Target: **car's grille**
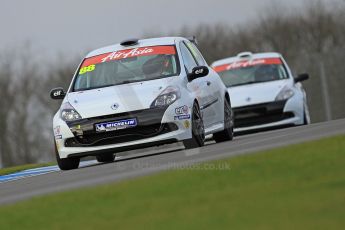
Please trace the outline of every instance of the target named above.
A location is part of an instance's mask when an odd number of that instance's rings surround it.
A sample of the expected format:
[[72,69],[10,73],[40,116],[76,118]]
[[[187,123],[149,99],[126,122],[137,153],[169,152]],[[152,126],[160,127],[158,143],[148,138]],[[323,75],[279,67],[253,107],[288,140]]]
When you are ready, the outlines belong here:
[[286,100],[280,101],[269,103],[260,104],[242,107],[235,108],[233,109],[234,113],[235,121],[235,128],[240,128],[267,124],[284,120],[290,118],[294,117],[294,114],[290,112],[283,112],[285,104],[286,104]]
[[[74,138],[67,139],[65,142],[66,147],[98,146],[103,145],[115,144],[133,141],[151,137],[173,131],[178,129],[177,125],[170,123],[161,123],[164,114],[167,108],[157,108],[133,111],[90,118],[68,123],[69,128],[74,135]],[[134,127],[129,127],[122,129],[104,132],[96,132],[95,124],[97,124],[117,121],[122,120],[126,120],[129,119],[135,119],[138,124]]]
[[65,144],[66,147],[85,147],[106,145],[115,144],[139,140],[155,136],[174,131],[178,129],[177,125],[173,123],[166,123],[162,124],[160,123],[150,125],[139,125],[136,127],[126,129],[107,132],[102,132],[98,133],[94,132],[89,132],[79,136],[76,136],[73,138],[66,139]]
[[126,119],[131,118],[137,118],[139,123],[152,124],[161,122],[161,120],[167,108],[168,107],[159,107],[157,108],[147,109],[128,112],[112,114],[108,115],[100,116],[96,117],[88,118],[81,120],[70,122],[67,123],[70,128],[74,127],[77,125],[85,126],[89,124],[93,125],[93,124],[110,121]]

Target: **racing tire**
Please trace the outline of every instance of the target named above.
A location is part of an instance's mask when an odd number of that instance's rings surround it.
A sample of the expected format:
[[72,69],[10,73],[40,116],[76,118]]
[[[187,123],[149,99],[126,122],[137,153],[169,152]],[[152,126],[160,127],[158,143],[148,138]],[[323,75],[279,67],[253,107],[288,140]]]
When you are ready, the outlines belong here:
[[109,154],[104,154],[98,155],[96,156],[96,160],[101,163],[109,163],[114,162],[115,158],[115,154],[111,154],[113,153]]
[[301,125],[309,125],[310,123],[308,120],[305,108],[304,110],[303,117],[303,124]]
[[80,159],[81,158],[60,158],[56,148],[56,146],[55,145],[56,154],[56,158],[58,166],[61,170],[68,170],[77,169],[79,167]]
[[202,117],[199,106],[195,103],[194,102],[192,113],[192,138],[184,140],[183,143],[186,149],[191,149],[201,147],[204,145],[205,139],[205,134],[204,125]]
[[224,100],[224,130],[213,134],[213,137],[216,143],[228,141],[230,141],[233,139],[234,133],[234,128],[233,115],[232,110],[230,104],[226,98]]
[[308,121],[307,120],[305,112],[304,114],[303,121],[303,125],[308,125]]

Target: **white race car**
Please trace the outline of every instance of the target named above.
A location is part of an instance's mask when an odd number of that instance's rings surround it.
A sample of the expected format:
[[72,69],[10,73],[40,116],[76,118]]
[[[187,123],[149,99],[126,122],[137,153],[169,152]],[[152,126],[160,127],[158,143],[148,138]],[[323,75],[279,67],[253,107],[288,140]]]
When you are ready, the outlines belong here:
[[225,84],[228,88],[232,103],[232,107],[234,112],[235,132],[245,132],[251,130],[255,130],[295,125],[310,124],[310,119],[306,96],[306,94],[300,82],[309,79],[308,74],[302,74],[295,78],[293,76],[290,69],[282,56],[278,53],[260,53],[254,54],[250,52],[243,52],[234,57],[218,60],[211,65],[219,74]]
[[60,88],[53,89],[50,94],[53,99],[63,99],[61,107],[54,117],[53,124],[56,148],[56,156],[59,167],[63,170],[75,169],[79,166],[80,158],[86,156],[95,156],[99,162],[113,162],[116,152],[132,149],[159,145],[182,141],[186,148],[196,148],[204,145],[205,135],[213,134],[215,141],[219,142],[233,139],[233,127],[232,112],[229,94],[218,74],[211,67],[210,69],[193,41],[183,38],[171,37],[140,40],[133,39],[114,45],[95,50],[87,55],[78,68],[67,92]]

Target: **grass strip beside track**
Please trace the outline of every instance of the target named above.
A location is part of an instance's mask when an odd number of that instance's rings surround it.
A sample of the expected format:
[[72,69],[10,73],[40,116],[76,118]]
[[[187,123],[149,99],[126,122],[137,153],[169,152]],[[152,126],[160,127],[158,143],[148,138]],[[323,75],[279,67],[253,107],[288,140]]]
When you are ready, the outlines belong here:
[[51,166],[57,164],[55,163],[40,163],[38,164],[30,164],[17,166],[11,167],[0,169],[0,176],[5,175],[6,175],[18,172],[29,169],[32,169],[42,167]]
[[[65,192],[36,198],[12,205],[0,207],[0,229],[139,229],[275,229],[343,229],[345,225],[345,136],[330,138],[262,152],[258,154],[241,156],[221,161],[209,162],[193,169],[172,170],[153,175],[113,184]],[[215,167],[229,164],[231,169],[221,170],[210,169],[210,163]]]

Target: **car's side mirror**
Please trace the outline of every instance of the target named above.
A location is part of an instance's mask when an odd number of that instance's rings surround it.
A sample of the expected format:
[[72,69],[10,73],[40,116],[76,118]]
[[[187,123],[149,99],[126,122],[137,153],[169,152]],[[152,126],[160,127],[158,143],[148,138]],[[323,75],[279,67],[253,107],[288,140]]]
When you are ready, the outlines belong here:
[[209,70],[207,66],[197,66],[199,67],[194,67],[191,73],[190,72],[187,76],[189,82],[193,81],[195,79],[206,76],[209,74]]
[[63,88],[59,87],[60,88],[55,88],[51,90],[50,95],[51,98],[55,100],[61,99],[65,99],[64,98],[66,94]]
[[304,74],[300,74],[294,79],[295,83],[301,82],[309,79],[309,74],[305,73]]

